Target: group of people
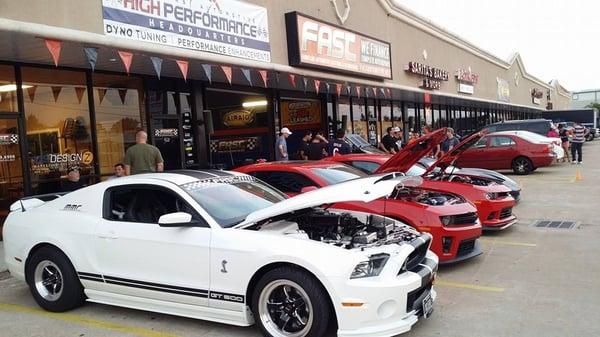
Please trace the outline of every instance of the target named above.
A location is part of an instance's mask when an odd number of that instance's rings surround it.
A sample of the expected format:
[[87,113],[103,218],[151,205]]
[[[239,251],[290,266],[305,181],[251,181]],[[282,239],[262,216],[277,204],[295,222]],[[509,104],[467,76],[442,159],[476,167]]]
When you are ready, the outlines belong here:
[[[583,164],[582,149],[588,131],[584,126],[577,122],[574,121],[573,128],[569,130],[565,125],[559,123],[558,128],[554,127],[548,132],[547,136],[553,138],[560,138],[565,154],[564,158],[562,160],[563,162],[568,161],[572,164]],[[571,158],[569,158],[569,151],[571,154]]]
[[[388,127],[386,135],[382,139],[378,147],[387,154],[396,154],[402,147],[402,130],[398,127]],[[446,139],[431,152],[429,156],[437,158],[448,152],[454,147],[460,143],[460,138],[455,134],[454,129],[449,127],[446,133]],[[421,137],[420,133],[410,131],[407,145],[412,143]],[[427,135],[433,131],[432,127],[426,124],[423,128],[423,135]]]
[[287,127],[283,127],[280,132],[276,144],[276,161],[287,161],[291,159],[300,160],[319,160],[325,157],[340,154],[349,154],[352,150],[351,145],[345,141],[345,134],[344,130],[338,130],[334,138],[328,140],[321,131],[311,132],[313,131],[304,131],[298,151],[290,157],[287,146],[287,139],[292,133]]
[[[164,161],[159,149],[151,144],[147,144],[148,136],[145,131],[138,131],[136,134],[136,144],[127,149],[124,158],[124,163],[118,163],[114,165],[114,175],[109,177],[108,180],[114,179],[125,176],[135,174],[156,172],[160,172],[164,171]],[[62,188],[63,192],[70,192],[81,188],[88,185],[81,177],[77,166],[73,166],[68,169],[67,179],[62,184]]]

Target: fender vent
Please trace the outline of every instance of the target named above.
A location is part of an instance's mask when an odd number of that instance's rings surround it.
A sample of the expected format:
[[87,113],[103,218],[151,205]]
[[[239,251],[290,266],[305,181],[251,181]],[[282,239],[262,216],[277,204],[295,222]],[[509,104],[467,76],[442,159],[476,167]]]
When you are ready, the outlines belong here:
[[573,229],[578,228],[579,224],[579,222],[573,221],[551,220],[537,220],[533,222],[531,226],[536,228],[559,229]]

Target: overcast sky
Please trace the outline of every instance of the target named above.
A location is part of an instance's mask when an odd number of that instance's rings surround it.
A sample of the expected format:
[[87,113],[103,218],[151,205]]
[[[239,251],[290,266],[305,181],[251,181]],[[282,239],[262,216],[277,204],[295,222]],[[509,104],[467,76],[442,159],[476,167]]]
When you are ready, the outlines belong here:
[[595,88],[600,88],[600,1],[592,0],[507,0],[500,1],[478,0],[393,0],[422,16],[501,58],[507,60],[512,53],[519,52],[527,72],[547,82],[556,78],[566,88],[571,91]]

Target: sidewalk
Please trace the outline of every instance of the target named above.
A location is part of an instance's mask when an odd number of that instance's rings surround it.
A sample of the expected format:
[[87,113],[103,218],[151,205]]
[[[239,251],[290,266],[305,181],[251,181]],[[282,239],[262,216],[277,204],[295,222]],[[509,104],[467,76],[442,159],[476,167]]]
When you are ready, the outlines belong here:
[[3,243],[4,242],[0,241],[0,273],[8,269],[7,268],[4,258],[4,254]]

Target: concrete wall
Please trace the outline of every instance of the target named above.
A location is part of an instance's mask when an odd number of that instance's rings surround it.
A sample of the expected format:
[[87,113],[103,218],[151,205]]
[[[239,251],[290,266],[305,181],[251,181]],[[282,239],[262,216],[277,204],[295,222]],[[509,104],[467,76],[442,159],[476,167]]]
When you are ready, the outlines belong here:
[[[497,101],[497,78],[501,78],[510,82],[510,103],[530,106],[539,109],[545,109],[547,103],[545,93],[539,105],[532,104],[531,89],[536,88],[543,91],[552,90],[552,97],[555,109],[571,106],[569,97],[559,95],[553,87],[528,78],[520,57],[515,58],[511,64],[494,58],[476,55],[470,50],[466,50],[406,22],[394,17],[384,8],[379,0],[350,0],[350,15],[343,27],[390,42],[392,46],[393,82],[411,87],[417,88],[422,78],[405,72],[404,68],[409,61],[415,61],[446,70],[450,75],[449,81],[443,83],[439,93],[457,94],[458,83],[454,77],[456,70],[460,68],[465,69],[470,67],[474,73],[479,74],[479,82],[475,86],[475,94],[463,96]],[[29,1],[25,7],[21,1],[7,0],[0,0],[0,17],[29,22],[40,23],[102,34],[102,23],[101,0],[47,0]],[[331,0],[249,0],[247,1],[266,7],[268,11],[271,44],[272,62],[282,64],[288,64],[286,35],[284,19],[284,14],[291,11],[298,11],[330,23],[339,24]],[[338,0],[338,5],[343,8],[344,0]],[[428,55],[427,59],[422,58],[424,49]],[[514,81],[516,72],[519,81]]]

